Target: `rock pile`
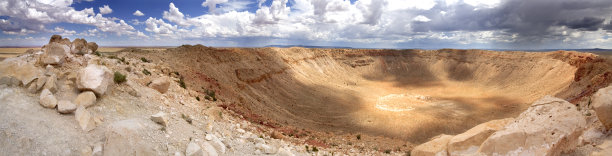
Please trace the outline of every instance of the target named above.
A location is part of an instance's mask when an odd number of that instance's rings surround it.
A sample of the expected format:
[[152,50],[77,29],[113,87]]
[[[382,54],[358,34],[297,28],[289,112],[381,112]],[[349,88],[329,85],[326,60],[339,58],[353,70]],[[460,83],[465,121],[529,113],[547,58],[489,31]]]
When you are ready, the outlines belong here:
[[[514,119],[510,118],[506,119],[490,121],[479,125],[463,133],[454,136],[448,135],[444,135],[436,137],[431,140],[416,147],[412,150],[411,154],[416,156],[441,155],[449,155],[453,156],[458,155],[558,155],[572,151],[579,145],[581,136],[587,127],[587,123],[585,117],[578,110],[576,106],[564,100],[556,98],[550,96],[546,96],[532,104],[529,108]],[[598,93],[611,95],[604,88]],[[599,99],[595,102],[598,105]]]

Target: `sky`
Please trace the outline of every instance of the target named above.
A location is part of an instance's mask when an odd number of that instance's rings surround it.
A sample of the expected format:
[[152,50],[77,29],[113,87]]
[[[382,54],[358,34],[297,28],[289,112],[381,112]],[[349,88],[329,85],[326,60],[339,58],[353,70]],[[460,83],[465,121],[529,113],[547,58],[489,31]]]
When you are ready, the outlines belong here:
[[411,48],[432,49],[448,48],[471,49],[557,49],[612,48],[612,0],[606,0],[176,0],[172,1],[166,0],[1,0],[0,7],[0,46],[41,46],[48,42],[50,35],[59,34],[70,39],[79,38],[97,42],[100,46],[176,46],[184,44],[199,44],[218,47],[259,47],[269,45],[301,45],[407,49]]

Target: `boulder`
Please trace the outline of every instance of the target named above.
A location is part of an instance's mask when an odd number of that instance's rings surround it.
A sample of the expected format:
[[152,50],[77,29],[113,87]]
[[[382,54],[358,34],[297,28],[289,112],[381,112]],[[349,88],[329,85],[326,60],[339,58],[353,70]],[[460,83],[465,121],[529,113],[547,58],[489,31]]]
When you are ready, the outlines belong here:
[[573,104],[561,99],[549,96],[547,96],[536,101],[525,111],[518,116],[514,122],[510,123],[500,130],[491,135],[488,139],[483,142],[478,152],[483,155],[556,155],[573,150],[579,144],[579,139],[586,125],[586,120]]
[[52,92],[55,93],[57,90],[57,76],[54,74],[52,75],[47,78],[45,83],[43,89],[47,89]]
[[106,140],[103,151],[104,155],[114,156],[117,155],[161,155],[161,153],[156,153],[151,143],[143,139],[149,137],[144,131],[150,128],[144,120],[134,119],[124,120],[115,122],[109,125],[107,129],[105,134]]
[[39,62],[44,65],[49,65],[47,64],[55,65],[59,65],[63,63],[65,59],[66,55],[66,53],[70,51],[70,48],[66,45],[65,45],[53,42],[55,43],[49,43],[49,44],[45,46],[44,52],[39,58]]
[[80,54],[88,54],[88,50],[89,50],[87,42],[85,39],[77,38],[74,40],[73,40],[71,49],[71,53]]
[[82,106],[86,108],[91,106],[95,104],[96,102],[96,98],[95,94],[91,91],[85,91],[81,93],[75,98],[73,103],[77,105],[78,106]]
[[66,114],[71,113],[75,111],[77,107],[75,104],[67,100],[60,100],[57,105],[57,109],[59,113]]
[[39,102],[43,107],[48,108],[55,108],[57,104],[57,100],[53,94],[52,92],[47,89],[45,89],[41,92]]
[[62,36],[58,35],[52,35],[48,43],[50,44],[51,43],[55,43],[53,42],[57,43],[60,43],[62,39]]
[[592,97],[593,110],[595,111],[597,116],[599,120],[604,126],[607,130],[608,130],[612,129],[612,86],[608,86],[608,87],[600,89],[595,93]]
[[152,81],[150,85],[148,86],[158,91],[163,94],[163,93],[167,92],[168,88],[169,88],[170,82],[169,78],[165,76],[161,77],[160,77]]
[[95,127],[95,122],[91,113],[85,109],[86,108],[82,106],[78,106],[75,113],[75,118],[79,124],[83,131],[90,131],[94,129]]
[[201,146],[193,140],[187,145],[187,146],[185,154],[187,155],[185,156],[203,156],[203,152]]
[[97,51],[98,47],[97,43],[93,42],[89,42],[88,41],[87,46],[90,51],[87,53],[92,53]]
[[216,150],[217,151],[222,154],[225,153],[226,149],[226,147],[224,143],[217,137],[214,135],[210,135],[212,136],[211,140],[208,141],[208,143],[210,143]]
[[108,85],[112,83],[113,74],[111,72],[107,67],[94,64],[91,64],[86,67],[80,70],[77,77],[77,88],[81,90],[86,90],[93,91],[96,95],[101,96],[106,92]]
[[218,156],[218,154],[213,145],[212,146],[209,142],[205,141],[202,143],[203,151],[207,156]]
[[159,113],[155,114],[150,117],[152,121],[153,121],[164,126],[167,126],[168,122],[168,120],[166,114],[162,112],[157,112]]
[[36,88],[37,86],[36,90],[41,90],[44,86],[47,80],[47,77],[43,75],[39,75],[39,76],[36,82]]
[[453,136],[444,134],[435,137],[430,141],[417,146],[413,148],[412,152],[411,150],[411,155],[416,156],[444,156],[448,155],[447,149],[447,145],[450,140],[451,140]]
[[476,126],[470,129],[463,133],[457,135],[451,138],[448,144],[448,151],[449,155],[453,156],[458,155],[471,155],[476,153],[482,143],[492,134],[497,131],[501,129],[506,125],[515,120],[512,118],[505,118],[507,119],[494,120],[483,123]]

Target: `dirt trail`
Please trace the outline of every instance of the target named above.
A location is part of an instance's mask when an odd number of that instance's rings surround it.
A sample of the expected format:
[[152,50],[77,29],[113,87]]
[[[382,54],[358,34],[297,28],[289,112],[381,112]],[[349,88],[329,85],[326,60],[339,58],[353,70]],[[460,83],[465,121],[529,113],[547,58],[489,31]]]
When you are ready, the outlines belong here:
[[[221,106],[243,115],[250,120],[279,130],[288,135],[299,135],[299,130],[314,130],[324,135],[335,134],[343,140],[361,133],[371,136],[383,136],[377,141],[396,143],[408,140],[407,144],[423,142],[435,135],[460,133],[476,125],[490,120],[516,116],[535,100],[545,95],[553,95],[578,102],[598,89],[610,83],[609,66],[594,54],[572,52],[498,52],[478,50],[378,50],[344,49],[268,48],[210,48],[202,46],[183,46],[161,52],[128,54],[134,57],[144,57],[165,62],[184,77],[188,87],[203,93],[207,90],[215,90],[224,102]],[[321,139],[324,145],[335,144],[333,139]]]

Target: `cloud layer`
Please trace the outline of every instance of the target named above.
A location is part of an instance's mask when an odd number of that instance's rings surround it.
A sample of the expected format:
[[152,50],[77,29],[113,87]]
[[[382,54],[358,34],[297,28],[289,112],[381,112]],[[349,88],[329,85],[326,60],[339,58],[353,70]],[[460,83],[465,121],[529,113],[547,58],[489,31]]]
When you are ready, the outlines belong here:
[[[115,14],[109,5],[100,6],[98,14],[94,13],[93,7],[77,10],[70,6],[73,2],[69,0],[42,1],[26,0],[7,0],[0,3],[0,15],[9,17],[0,19],[0,28],[5,35],[24,35],[45,32],[61,32],[57,28],[46,28],[52,23],[67,23],[82,24],[94,26],[96,30],[70,33],[64,31],[60,33],[89,35],[107,33],[132,38],[144,38],[154,40],[170,39],[177,42],[190,42],[216,39],[220,45],[233,46],[262,46],[268,44],[308,44],[386,48],[442,48],[446,47],[465,48],[546,48],[556,47],[571,48],[586,48],[593,47],[612,48],[612,42],[609,38],[612,33],[612,1],[606,0],[465,0],[357,0],[352,2],[348,0],[206,0],[201,2],[200,15],[186,15],[185,10],[170,2],[162,13],[139,20],[126,18],[134,25],[144,24],[142,28],[135,28],[122,19],[102,16]],[[137,9],[132,17],[146,15]]]

